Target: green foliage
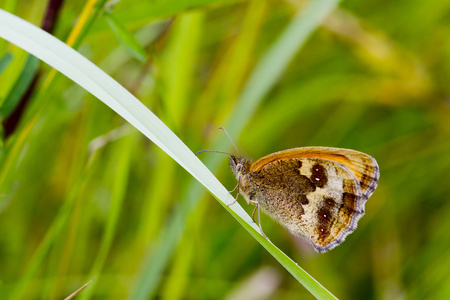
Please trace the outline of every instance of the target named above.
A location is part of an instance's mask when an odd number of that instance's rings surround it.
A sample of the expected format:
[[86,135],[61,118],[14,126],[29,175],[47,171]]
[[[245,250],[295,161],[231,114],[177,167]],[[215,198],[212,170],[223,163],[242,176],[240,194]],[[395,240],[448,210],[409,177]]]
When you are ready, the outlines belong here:
[[[229,0],[137,1],[129,0],[104,9],[103,3],[66,1],[53,34],[69,43],[122,85],[125,89],[66,47],[26,30],[21,33],[19,23],[9,32],[0,24],[0,36],[21,39],[27,52],[0,39],[0,109],[5,127],[26,91],[31,96],[16,127],[3,140],[0,155],[0,299],[63,299],[90,280],[94,281],[78,295],[78,299],[252,299],[300,299],[337,297],[344,299],[445,299],[450,296],[448,215],[450,203],[447,199],[450,162],[448,83],[450,77],[447,2],[397,1],[382,3],[374,1],[343,1],[338,9],[335,1],[243,1]],[[191,153],[204,149],[233,151],[232,145],[217,126],[225,126],[242,152],[256,158],[281,149],[317,145],[351,148],[371,154],[378,160],[381,170],[380,186],[368,203],[358,229],[339,247],[321,256],[263,215],[262,224],[273,245],[262,237],[240,205],[226,206],[233,199],[209,171],[210,169],[230,191],[235,184],[223,155],[211,153],[200,154],[208,170]],[[40,24],[47,9],[42,2],[6,1],[1,7],[31,23]],[[30,59],[30,52],[70,78]],[[205,188],[220,200],[215,202]],[[35,73],[36,85],[29,90]],[[156,115],[139,103],[129,91]],[[249,214],[254,208],[243,206]]]
[[20,100],[24,95],[26,91],[32,82],[33,79],[36,74],[38,68],[39,62],[37,58],[31,55],[29,55],[26,60],[22,71],[19,77],[15,83],[9,94],[3,102],[0,109],[0,119],[3,120],[7,118],[10,114],[18,105]]
[[121,44],[127,49],[131,56],[137,59],[141,62],[145,62],[147,58],[145,50],[141,46],[134,36],[129,32],[121,22],[110,13],[105,13],[105,17],[112,30],[115,34]]

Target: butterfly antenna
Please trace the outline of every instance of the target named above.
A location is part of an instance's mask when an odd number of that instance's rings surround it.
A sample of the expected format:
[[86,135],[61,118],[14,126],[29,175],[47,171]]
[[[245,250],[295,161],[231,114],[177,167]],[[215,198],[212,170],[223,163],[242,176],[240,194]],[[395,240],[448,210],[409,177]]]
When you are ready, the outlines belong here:
[[195,154],[196,156],[201,153],[206,152],[214,152],[224,154],[230,156],[231,156],[231,154],[226,152],[219,151],[213,150],[203,150],[199,151]]
[[239,156],[241,157],[241,155],[233,140],[228,133],[224,128],[220,126],[220,127],[217,128],[220,129],[224,131],[230,140]]

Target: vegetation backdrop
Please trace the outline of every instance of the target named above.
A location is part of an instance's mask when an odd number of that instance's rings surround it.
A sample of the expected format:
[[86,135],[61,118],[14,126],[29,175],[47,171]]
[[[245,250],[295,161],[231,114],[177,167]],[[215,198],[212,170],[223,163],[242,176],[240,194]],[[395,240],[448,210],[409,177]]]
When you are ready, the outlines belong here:
[[[207,148],[217,139],[223,140],[221,151],[235,151],[217,126],[227,126],[241,153],[255,159],[278,150],[311,145],[350,148],[365,152],[377,158],[381,172],[380,185],[366,205],[366,213],[355,232],[340,246],[326,254],[316,254],[310,245],[294,237],[265,215],[261,219],[267,236],[282,250],[339,299],[447,299],[450,295],[450,138],[450,2],[440,0],[346,1],[290,0],[282,1],[194,0],[50,1],[0,0],[0,8],[34,24],[71,45],[135,95],[167,125],[194,152]],[[80,299],[308,299],[315,298],[271,256],[204,188],[166,154],[109,108],[79,86],[23,50],[0,39],[0,117],[2,124],[0,163],[0,299],[62,299],[92,279],[92,283],[76,297]],[[323,2],[326,14],[303,40],[294,42],[296,20],[317,2]],[[201,160],[216,159],[208,165],[221,182],[231,190],[236,185],[224,155],[204,153]],[[236,110],[251,86],[256,92],[254,109]],[[259,67],[269,60],[271,73]],[[241,203],[250,214],[254,207]]]

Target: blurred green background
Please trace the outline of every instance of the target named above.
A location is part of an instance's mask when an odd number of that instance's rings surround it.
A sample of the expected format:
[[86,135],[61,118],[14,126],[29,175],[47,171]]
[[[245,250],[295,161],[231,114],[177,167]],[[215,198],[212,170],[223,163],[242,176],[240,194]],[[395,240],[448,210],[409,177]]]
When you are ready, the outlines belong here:
[[[76,299],[310,299],[314,298],[205,191],[193,199],[191,190],[204,188],[152,143],[108,108],[68,79],[4,40],[0,40],[0,116],[3,124],[0,159],[0,299],[62,299],[90,280],[94,281]],[[375,156],[381,169],[380,185],[366,205],[366,215],[361,219],[357,230],[340,246],[325,254],[318,254],[265,215],[261,220],[265,231],[272,241],[337,297],[343,299],[448,299],[450,295],[450,60],[450,1],[373,1],[345,0],[329,15],[300,49],[252,114],[244,116],[247,126],[234,139],[241,152],[255,159],[278,150],[311,145],[352,148]],[[26,1],[2,0],[0,7],[47,30],[70,44],[132,92],[156,114],[195,152],[206,148],[216,136],[225,135],[216,128],[241,117],[233,109],[253,70],[293,18],[304,10],[309,1],[245,1],[227,0],[141,1],[131,0],[109,3],[102,1]],[[225,156],[216,175],[230,190],[236,185]],[[251,213],[253,207],[239,201]],[[202,160],[218,154],[205,153]]]

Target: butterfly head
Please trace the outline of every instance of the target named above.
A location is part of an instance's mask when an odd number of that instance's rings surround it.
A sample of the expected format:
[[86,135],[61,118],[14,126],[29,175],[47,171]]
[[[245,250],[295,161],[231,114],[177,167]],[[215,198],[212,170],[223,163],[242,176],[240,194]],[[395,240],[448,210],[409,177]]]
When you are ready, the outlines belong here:
[[250,161],[246,159],[241,157],[237,157],[234,155],[230,155],[229,162],[230,160],[230,165],[233,172],[238,179],[241,175],[249,173],[250,169],[251,162]]

